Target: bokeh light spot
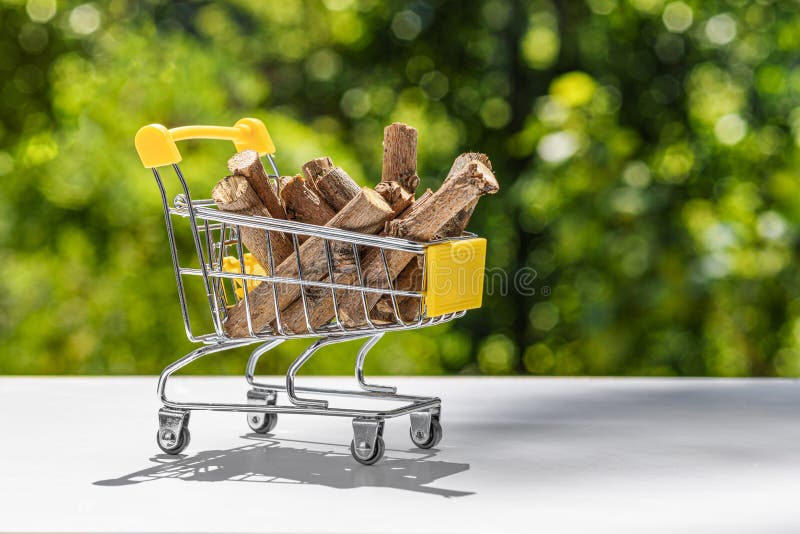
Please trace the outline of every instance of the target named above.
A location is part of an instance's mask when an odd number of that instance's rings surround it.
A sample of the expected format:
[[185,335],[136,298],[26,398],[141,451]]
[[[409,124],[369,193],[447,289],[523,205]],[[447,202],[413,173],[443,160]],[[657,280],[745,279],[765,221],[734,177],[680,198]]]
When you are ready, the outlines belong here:
[[57,5],[55,0],[28,0],[26,7],[26,11],[33,22],[44,23],[49,22],[55,15],[57,11]]
[[495,334],[488,337],[481,345],[478,352],[478,363],[482,372],[489,374],[507,374],[513,371],[517,358],[517,352],[516,347],[513,341],[504,335],[500,334]]
[[356,88],[346,91],[342,97],[340,105],[343,112],[348,116],[352,118],[361,118],[369,112],[370,108],[370,98],[367,92],[360,88]]
[[69,25],[74,32],[81,35],[88,35],[93,33],[99,28],[101,20],[99,11],[91,4],[83,4],[76,7],[70,12],[69,21]]
[[670,32],[677,33],[685,32],[692,25],[693,19],[693,11],[686,3],[678,1],[668,4],[665,8],[662,15],[662,20],[665,26]]
[[709,41],[716,45],[724,45],[731,42],[736,36],[737,32],[737,27],[735,19],[729,14],[723,13],[712,17],[706,22],[705,29],[705,34]]
[[487,128],[496,129],[503,128],[511,119],[511,107],[503,98],[490,98],[481,106],[480,115],[482,121]]
[[566,160],[576,153],[579,147],[579,142],[577,137],[574,133],[567,131],[562,131],[549,134],[542,137],[539,142],[537,148],[537,152],[542,160],[552,163],[559,163]]
[[391,28],[396,37],[402,40],[410,41],[415,39],[421,31],[422,27],[421,17],[412,11],[405,10],[397,13],[393,18],[391,24]]
[[536,329],[542,331],[548,331],[554,328],[559,323],[559,308],[550,302],[539,302],[531,308],[529,315],[529,319],[532,326]]
[[543,70],[551,66],[557,58],[560,47],[560,42],[558,34],[551,28],[544,26],[536,26],[529,29],[523,37],[521,44],[521,53],[523,58],[529,66],[535,69]]
[[449,81],[447,77],[439,71],[434,70],[423,75],[420,80],[420,86],[429,98],[433,100],[438,100],[445,96],[449,90]]
[[596,89],[596,84],[593,78],[584,72],[576,71],[561,75],[552,82],[550,86],[549,91],[554,100],[563,105],[569,107],[576,107],[581,106],[589,102],[592,98]]
[[747,132],[747,124],[736,112],[722,117],[715,123],[714,132],[718,140],[725,145],[734,145],[740,142],[745,136]]
[[645,188],[650,184],[651,178],[651,174],[648,166],[643,161],[632,161],[625,166],[622,175],[623,179],[629,186],[637,188]]

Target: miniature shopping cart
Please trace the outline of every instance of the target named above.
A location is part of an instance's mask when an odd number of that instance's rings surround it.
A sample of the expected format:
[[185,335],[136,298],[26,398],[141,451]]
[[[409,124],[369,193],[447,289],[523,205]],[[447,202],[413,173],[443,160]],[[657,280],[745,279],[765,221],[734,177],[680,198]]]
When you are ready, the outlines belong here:
[[[178,164],[182,159],[175,142],[190,139],[220,139],[232,141],[238,151],[253,149],[269,163],[271,186],[279,188],[279,174],[274,159],[275,147],[263,122],[245,118],[232,127],[192,126],[169,129],[157,124],[145,126],[136,134],[136,148],[144,166],[151,169],[160,191],[184,326],[189,339],[204,345],[166,367],[158,380],[158,394],[163,405],[159,412],[158,445],[165,453],[179,454],[190,441],[188,425],[191,410],[246,412],[249,427],[259,434],[273,431],[280,413],[353,417],[352,457],[367,466],[378,461],[384,453],[384,420],[409,414],[411,440],[419,448],[433,448],[442,437],[440,398],[397,394],[395,387],[365,383],[363,369],[366,355],[387,331],[412,329],[441,324],[462,316],[467,309],[480,307],[486,241],[471,235],[430,243],[372,235],[266,217],[241,215],[217,210],[212,200],[194,199]],[[174,373],[205,355],[259,343],[246,364],[245,377],[250,386],[246,403],[179,402],[166,397],[167,381]],[[329,277],[327,281],[304,279],[300,268],[296,278],[271,276],[275,267],[269,246],[269,264],[256,271],[241,241],[244,226],[264,231],[269,245],[271,232],[280,232],[290,237],[298,258],[299,242],[312,237],[325,240]],[[296,386],[296,375],[303,365],[323,346],[358,339],[366,339],[355,359],[355,377],[360,390],[339,390]],[[297,335],[280,328],[281,311],[275,301],[276,327],[253,331],[247,289],[256,284],[272,284],[272,290],[283,284],[299,285],[308,330]],[[376,249],[386,266],[386,255],[398,251],[415,254],[424,272],[421,290],[412,291],[395,289],[387,265],[385,282],[379,287],[362,279],[359,258]],[[360,292],[367,323],[354,328],[335,318],[321,327],[312,328],[305,305],[308,292],[329,291],[335,303],[338,291]],[[268,384],[256,380],[255,373],[259,358],[289,338],[317,338],[287,369],[285,384]],[[335,255],[331,254],[331,245],[351,247],[358,270],[358,282],[353,284],[337,283],[334,277]],[[360,397],[403,404],[397,407],[378,410],[331,407],[323,396]],[[244,299],[248,315],[248,334],[232,338],[224,328],[229,308]],[[388,297],[395,319],[379,323],[370,320],[364,296],[371,291]],[[401,298],[418,300],[418,310],[412,320],[398,310],[398,302]],[[197,329],[196,306],[190,306],[191,289],[211,315],[201,314],[207,325]],[[158,168],[171,166],[175,177],[167,181]],[[286,392],[287,404],[278,404],[278,392]],[[168,189],[178,191],[170,205]],[[238,266],[238,272],[232,272],[231,265]]]

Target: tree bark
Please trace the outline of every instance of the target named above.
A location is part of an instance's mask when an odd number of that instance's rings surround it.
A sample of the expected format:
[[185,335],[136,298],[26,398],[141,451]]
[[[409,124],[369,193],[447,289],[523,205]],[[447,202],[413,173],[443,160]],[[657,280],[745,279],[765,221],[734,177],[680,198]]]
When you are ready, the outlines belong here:
[[[364,188],[347,205],[328,222],[326,226],[370,234],[377,233],[394,214],[382,197],[370,189]],[[275,319],[275,309],[273,295],[277,295],[278,309],[282,310],[300,296],[301,290],[298,284],[277,284],[273,294],[273,283],[264,282],[248,293],[253,331],[260,332]],[[325,240],[317,237],[311,237],[300,247],[299,254],[304,280],[318,281],[328,276],[328,269]],[[248,336],[247,314],[244,300],[228,310],[228,318],[225,324],[226,331],[230,336],[239,337]],[[292,254],[275,269],[275,276],[295,279],[299,279],[297,254]],[[355,265],[340,256],[334,263],[338,270],[355,271]],[[348,246],[332,241],[331,246],[333,254],[345,254]]]
[[260,158],[257,152],[253,150],[246,150],[236,154],[228,160],[228,167],[231,173],[245,177],[273,218],[286,219],[286,214],[263,166]]
[[[264,205],[247,178],[242,175],[233,175],[225,178],[216,185],[212,192],[212,198],[220,210],[243,215],[268,217],[272,217],[271,213]],[[243,243],[265,270],[269,269],[269,256],[266,232],[262,229],[242,225],[239,226]],[[273,231],[269,232],[273,255],[274,264],[277,265],[294,252],[292,244],[285,234]]]
[[419,183],[419,178],[417,174],[417,141],[418,135],[416,129],[403,123],[394,123],[384,128],[383,157],[381,182],[397,182],[408,192],[413,196]]

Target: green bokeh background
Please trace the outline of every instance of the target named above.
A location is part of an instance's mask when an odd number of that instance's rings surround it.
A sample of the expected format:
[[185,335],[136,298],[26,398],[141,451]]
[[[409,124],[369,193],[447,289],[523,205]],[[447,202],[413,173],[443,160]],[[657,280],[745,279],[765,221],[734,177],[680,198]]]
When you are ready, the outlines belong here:
[[[136,130],[146,123],[230,125],[243,115],[264,119],[276,141],[281,171],[292,175],[306,159],[328,154],[362,184],[374,184],[380,175],[382,127],[394,120],[409,122],[420,131],[419,167],[423,187],[437,187],[458,152],[475,149],[490,154],[502,191],[481,201],[470,229],[489,238],[488,268],[511,275],[527,267],[529,295],[494,284],[481,309],[450,325],[385,336],[368,362],[368,373],[474,374],[797,376],[800,372],[800,272],[797,267],[800,214],[800,5],[796,2],[613,0],[574,1],[384,2],[373,0],[183,2],[118,0],[94,3],[0,0],[0,370],[12,374],[152,374],[192,347],[183,334],[159,200],[152,176],[139,163],[131,143]],[[201,198],[223,174],[231,148],[227,143],[185,144],[183,169]],[[350,373],[354,347],[342,344],[324,352],[307,369],[319,373]],[[192,370],[205,373],[241,373],[244,361],[239,353],[204,359]],[[281,372],[305,343],[288,341],[263,363],[265,372]]]

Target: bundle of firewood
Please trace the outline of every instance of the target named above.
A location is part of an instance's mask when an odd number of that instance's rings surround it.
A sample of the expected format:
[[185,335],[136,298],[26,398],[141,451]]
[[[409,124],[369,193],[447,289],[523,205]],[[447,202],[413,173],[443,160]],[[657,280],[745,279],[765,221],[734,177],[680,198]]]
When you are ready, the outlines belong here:
[[[311,160],[302,166],[302,175],[280,178],[278,192],[273,187],[256,151],[244,151],[233,156],[227,164],[231,173],[214,187],[212,197],[220,211],[285,219],[363,233],[399,237],[422,242],[460,235],[464,230],[481,195],[496,193],[498,186],[487,157],[479,153],[464,153],[457,157],[438,192],[427,190],[415,200],[419,179],[416,168],[417,130],[407,125],[395,122],[384,129],[382,179],[373,189],[358,186],[347,173],[326,157]],[[323,287],[305,287],[305,306],[299,284],[263,283],[248,292],[252,328],[256,332],[277,332],[276,307],[280,310],[279,321],[284,332],[304,333],[310,328],[317,328],[337,317],[347,327],[367,325],[361,293],[355,290],[335,290],[339,309],[335,310],[331,290]],[[333,258],[333,283],[358,286],[359,280],[352,244],[323,239],[241,226],[241,241],[266,271],[277,277],[299,279],[299,264],[305,281],[330,282],[328,254]],[[418,254],[387,250],[385,256],[394,289],[418,292],[422,283],[422,272]],[[371,287],[389,288],[386,269],[379,249],[367,247],[358,251],[363,283]],[[372,323],[395,322],[394,304],[387,294],[365,292],[366,305]],[[249,336],[246,303],[242,300],[229,308],[225,328],[229,335],[237,337]],[[403,321],[413,320],[419,313],[419,298],[398,296],[396,303]]]

